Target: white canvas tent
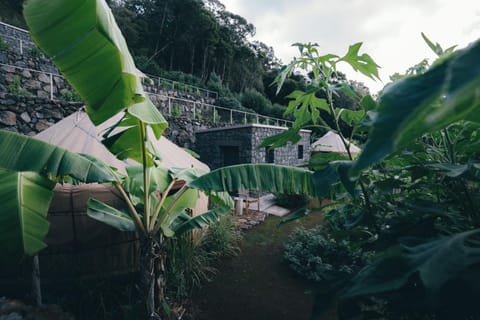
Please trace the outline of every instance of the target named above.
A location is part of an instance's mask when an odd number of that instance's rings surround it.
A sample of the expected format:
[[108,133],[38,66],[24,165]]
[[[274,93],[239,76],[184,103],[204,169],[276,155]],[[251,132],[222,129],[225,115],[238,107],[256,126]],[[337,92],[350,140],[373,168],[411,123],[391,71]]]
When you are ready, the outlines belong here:
[[[36,138],[64,148],[70,151],[92,155],[110,165],[117,168],[122,172],[127,164],[115,158],[100,141],[102,132],[116,123],[119,117],[112,118],[99,126],[95,127],[84,111],[78,111],[38,134]],[[170,168],[186,168],[193,167],[206,171],[210,171],[209,167],[205,164],[192,156],[187,152],[162,136],[159,140],[154,139],[153,143],[160,156],[161,161],[161,165]]]
[[[326,134],[312,144],[310,149],[312,153],[321,152],[331,152],[338,153],[347,154],[347,151],[342,141],[340,136],[336,133],[332,131],[328,131]],[[353,156],[353,154],[359,154],[362,150],[356,146],[352,143],[350,143],[350,152]]]
[[[135,233],[119,232],[108,226],[89,218],[86,214],[86,202],[90,197],[95,198],[115,207],[125,207],[123,200],[117,191],[107,186],[97,184],[65,185],[58,184],[55,188],[53,198],[48,217],[51,228],[46,240],[48,245],[47,252],[42,257],[42,263],[55,272],[63,273],[70,269],[73,261],[77,269],[84,275],[112,274],[129,272],[134,269],[138,251]],[[97,158],[123,172],[128,164],[117,159],[101,142],[101,132],[119,120],[114,118],[96,128],[88,117],[85,112],[79,111],[60,121],[51,127],[38,134],[36,138],[64,148],[70,151],[88,154]],[[185,168],[194,167],[206,171],[210,171],[208,166],[196,159],[184,150],[162,136],[160,140],[152,141],[161,159],[161,164],[169,168]],[[208,198],[202,193],[192,214],[199,214],[208,210]]]

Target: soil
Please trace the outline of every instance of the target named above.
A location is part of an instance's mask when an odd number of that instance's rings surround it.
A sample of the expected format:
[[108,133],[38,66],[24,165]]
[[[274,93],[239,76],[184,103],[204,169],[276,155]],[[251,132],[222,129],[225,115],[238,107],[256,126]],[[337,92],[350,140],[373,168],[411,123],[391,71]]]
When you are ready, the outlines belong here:
[[[283,258],[283,244],[294,228],[299,226],[312,227],[321,223],[321,214],[313,214],[306,217],[278,227],[279,217],[270,216],[261,224],[245,232],[241,245],[242,252],[236,257],[224,261],[217,267],[219,272],[213,281],[204,285],[201,289],[195,292],[192,299],[197,310],[194,320],[214,320],[218,319],[241,320],[274,320],[293,319],[297,320],[310,319],[313,303],[313,296],[309,291],[309,283],[290,270]],[[322,320],[333,320],[337,317],[333,314],[322,316]]]

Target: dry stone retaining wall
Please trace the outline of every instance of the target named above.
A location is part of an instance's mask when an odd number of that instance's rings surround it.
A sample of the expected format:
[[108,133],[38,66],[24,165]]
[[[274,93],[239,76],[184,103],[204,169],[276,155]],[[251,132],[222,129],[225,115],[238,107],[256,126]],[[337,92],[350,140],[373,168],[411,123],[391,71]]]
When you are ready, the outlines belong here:
[[[42,98],[30,96],[20,96],[4,93],[0,93],[0,129],[3,129],[32,136],[49,127],[62,119],[83,108],[83,103],[75,102],[57,101],[53,101],[47,98]],[[172,141],[181,147],[192,148],[195,142],[195,136],[194,132],[200,130],[219,125],[207,120],[192,120],[186,116],[174,117],[164,115],[170,125],[165,135]]]

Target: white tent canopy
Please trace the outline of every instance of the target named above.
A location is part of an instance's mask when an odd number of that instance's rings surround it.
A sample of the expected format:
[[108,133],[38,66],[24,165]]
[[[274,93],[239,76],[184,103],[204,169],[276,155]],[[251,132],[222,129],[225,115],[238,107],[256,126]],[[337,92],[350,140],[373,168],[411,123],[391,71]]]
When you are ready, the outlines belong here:
[[[342,141],[340,136],[336,133],[332,131],[328,131],[326,134],[312,144],[310,148],[311,152],[330,152],[346,154],[347,151]],[[349,148],[351,154],[357,154],[361,152],[361,149],[356,146],[351,142]]]
[[[64,148],[70,151],[87,154],[96,157],[109,165],[118,168],[121,172],[125,172],[125,167],[129,164],[119,160],[101,143],[101,135],[104,130],[110,127],[118,121],[118,118],[113,118],[97,127],[96,128],[84,111],[78,111],[38,134],[36,138]],[[153,139],[154,146],[160,157],[162,165],[168,168],[186,168],[193,167],[206,171],[210,171],[208,166],[195,158],[190,154],[170,141],[166,138],[162,136],[159,140]]]
[[[97,127],[95,127],[85,112],[78,111],[38,134],[36,138],[64,148],[70,151],[87,154],[95,157],[101,160],[110,166],[117,168],[120,172],[125,173],[125,167],[129,165],[135,164],[135,162],[126,162],[118,160],[101,142],[101,135],[104,130],[110,127],[120,119],[116,116]],[[177,168],[181,169],[194,167],[206,171],[210,171],[209,167],[178,146],[162,136],[159,140],[153,138],[152,142],[161,160],[160,164],[168,168]],[[193,211],[194,216],[195,215],[208,211],[208,198],[201,192],[200,197]],[[57,193],[61,191],[61,187],[57,186]],[[78,186],[73,186],[73,188],[78,188]],[[67,193],[72,191],[67,189]],[[72,187],[67,186],[68,189]]]

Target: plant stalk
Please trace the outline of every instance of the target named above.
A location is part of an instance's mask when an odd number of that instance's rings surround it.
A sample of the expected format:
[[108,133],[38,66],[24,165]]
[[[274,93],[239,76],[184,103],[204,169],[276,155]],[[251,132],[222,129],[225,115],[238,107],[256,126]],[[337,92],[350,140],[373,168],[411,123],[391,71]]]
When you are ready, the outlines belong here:
[[171,183],[168,185],[167,189],[163,192],[160,200],[154,210],[154,213],[152,217],[152,222],[151,227],[149,231],[153,231],[155,230],[156,222],[157,219],[162,206],[168,195],[173,186],[177,180],[178,179],[173,179]]
[[126,202],[130,212],[131,216],[132,217],[137,228],[143,232],[145,234],[147,234],[146,230],[137,211],[134,206],[129,197],[125,191],[120,183],[116,181],[114,184],[118,191],[119,191]]
[[[350,151],[350,143],[347,143],[340,129],[340,125],[339,124],[338,119],[335,115],[335,111],[333,107],[333,99],[332,92],[328,86],[327,87],[327,99],[328,99],[327,103],[331,114],[334,119],[335,129],[338,133],[345,148],[347,152],[350,161],[353,161],[353,157]],[[363,183],[359,178],[358,181],[361,189],[364,196],[364,204],[366,208],[370,211],[371,207],[370,203],[370,199],[367,191]],[[329,80],[330,79],[327,79],[327,85]]]
[[150,209],[149,186],[149,179],[147,163],[146,145],[147,141],[146,128],[145,124],[141,121],[139,121],[141,136],[141,148],[142,154],[143,176],[144,198],[144,212],[145,228],[147,231],[150,230]]
[[159,230],[161,226],[162,222],[163,223],[170,212],[171,208],[175,205],[178,200],[183,194],[187,190],[187,186],[185,184],[175,195],[175,197],[169,205],[165,210],[165,213],[159,220],[156,224],[155,226],[152,234],[156,234]]

